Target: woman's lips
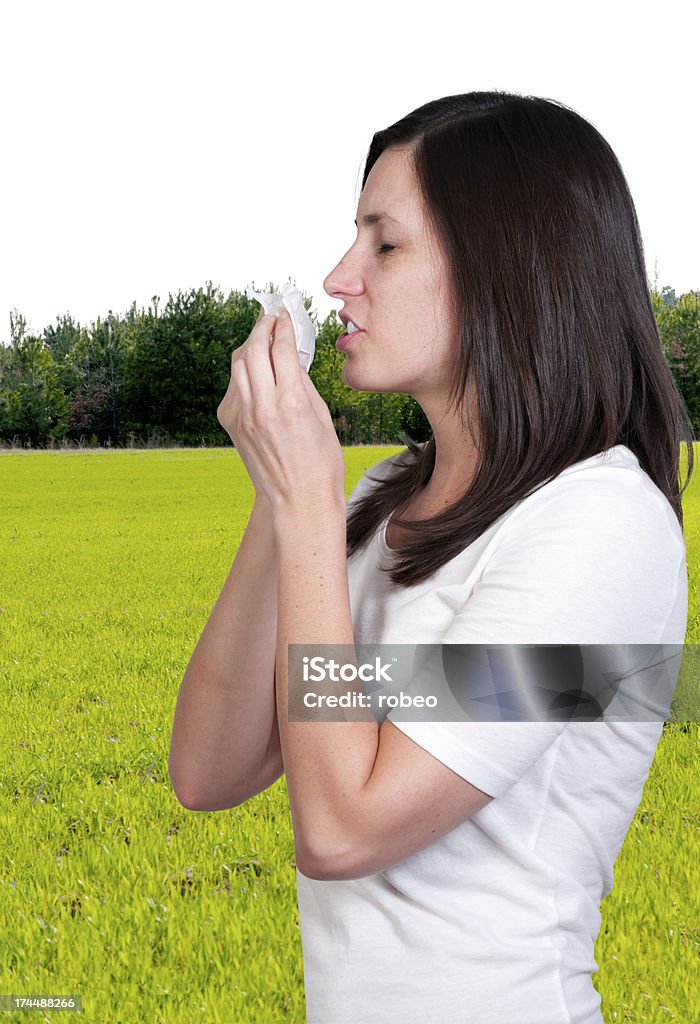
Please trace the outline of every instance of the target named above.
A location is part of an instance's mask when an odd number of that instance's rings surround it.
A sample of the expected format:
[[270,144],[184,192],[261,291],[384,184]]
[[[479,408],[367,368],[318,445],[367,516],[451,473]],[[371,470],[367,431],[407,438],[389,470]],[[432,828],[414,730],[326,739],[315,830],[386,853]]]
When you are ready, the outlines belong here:
[[364,332],[364,330],[359,329],[351,333],[344,333],[336,340],[336,349],[339,351],[345,351],[355,337]]

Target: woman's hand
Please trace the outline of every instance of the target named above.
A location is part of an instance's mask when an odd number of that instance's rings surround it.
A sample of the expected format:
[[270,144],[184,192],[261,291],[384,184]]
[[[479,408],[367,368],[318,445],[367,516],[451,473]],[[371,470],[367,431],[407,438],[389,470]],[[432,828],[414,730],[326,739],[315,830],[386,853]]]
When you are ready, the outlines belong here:
[[292,321],[285,309],[280,317],[262,316],[263,310],[246,342],[232,352],[230,382],[226,393],[217,410],[217,418],[229,435],[241,457],[253,483],[257,495],[268,501],[276,513],[294,507],[323,509],[334,503],[344,504],[345,462],[328,408],[299,362]]

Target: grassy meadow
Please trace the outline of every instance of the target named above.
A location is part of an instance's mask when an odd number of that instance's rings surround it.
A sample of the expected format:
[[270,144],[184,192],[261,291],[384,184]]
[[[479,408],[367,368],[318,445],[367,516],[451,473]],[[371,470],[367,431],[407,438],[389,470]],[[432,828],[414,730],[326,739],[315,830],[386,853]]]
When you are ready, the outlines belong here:
[[[302,1024],[305,1020],[301,945],[296,900],[293,839],[284,778],[240,808],[219,812],[191,812],[179,805],[168,779],[167,760],[176,696],[187,662],[228,573],[253,505],[254,491],[237,452],[227,449],[0,452],[0,995],[81,995],[84,1019],[92,1024]],[[699,724],[667,722],[637,814],[615,866],[615,887],[603,904],[594,982],[602,996],[605,1021],[695,1024],[700,1020],[700,801]],[[684,496],[690,601],[687,643],[700,643],[700,445],[696,445],[696,477]],[[347,494],[367,468],[401,447],[347,448]],[[74,1019],[64,1012],[3,1012],[0,1020],[57,1022]]]

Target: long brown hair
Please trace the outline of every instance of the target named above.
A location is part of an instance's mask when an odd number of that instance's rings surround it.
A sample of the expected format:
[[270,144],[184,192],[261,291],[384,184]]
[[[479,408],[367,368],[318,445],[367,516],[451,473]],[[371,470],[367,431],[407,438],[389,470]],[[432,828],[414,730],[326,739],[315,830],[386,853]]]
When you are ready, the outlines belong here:
[[[354,503],[347,520],[347,556],[358,550],[393,512],[396,523],[410,533],[388,572],[395,586],[411,586],[431,577],[519,501],[570,466],[619,444],[627,446],[671,505],[683,529],[682,495],[692,475],[694,430],[662,349],[651,302],[636,211],[623,171],[609,144],[587,120],[557,101],[505,92],[471,92],[430,101],[372,137],[361,184],[382,152],[392,146],[408,147],[426,214],[448,260],[458,337],[449,406],[459,411],[463,421],[472,387],[478,398],[477,465],[466,493],[441,514],[419,522],[402,521],[395,513],[429,481],[435,462],[435,438],[420,446],[404,433],[400,440],[408,445],[393,473]],[[688,470],[684,487],[680,488],[680,444],[687,443]]]

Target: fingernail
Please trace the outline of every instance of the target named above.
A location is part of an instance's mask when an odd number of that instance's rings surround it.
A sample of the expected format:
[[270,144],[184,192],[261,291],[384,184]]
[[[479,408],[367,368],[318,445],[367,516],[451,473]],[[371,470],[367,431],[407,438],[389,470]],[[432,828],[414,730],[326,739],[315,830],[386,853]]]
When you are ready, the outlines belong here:
[[289,313],[287,309],[283,307],[280,313],[280,317],[289,317]]

